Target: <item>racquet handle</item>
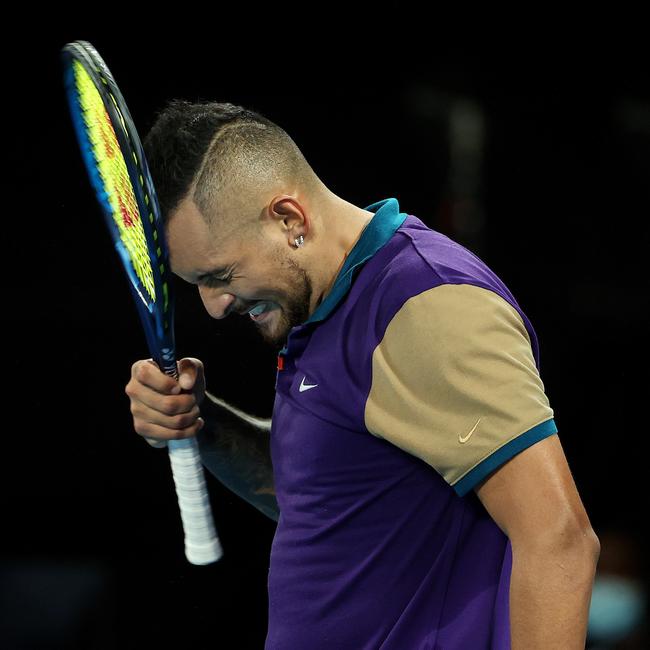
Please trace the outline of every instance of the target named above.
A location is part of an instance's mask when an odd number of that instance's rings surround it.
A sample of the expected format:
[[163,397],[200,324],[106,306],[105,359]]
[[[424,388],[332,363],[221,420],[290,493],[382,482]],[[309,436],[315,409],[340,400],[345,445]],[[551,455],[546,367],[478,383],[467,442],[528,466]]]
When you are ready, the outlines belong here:
[[[186,560],[195,565],[204,565],[218,561],[223,555],[222,547],[216,532],[197,441],[195,437],[176,440],[168,440],[168,451],[185,536],[184,540]],[[157,362],[166,374],[178,380],[178,373],[175,360],[169,349],[163,349]]]
[[222,557],[223,551],[215,529],[212,513],[197,442],[195,437],[168,441],[168,450],[185,536],[185,554],[188,561],[196,565],[203,565],[215,562]]

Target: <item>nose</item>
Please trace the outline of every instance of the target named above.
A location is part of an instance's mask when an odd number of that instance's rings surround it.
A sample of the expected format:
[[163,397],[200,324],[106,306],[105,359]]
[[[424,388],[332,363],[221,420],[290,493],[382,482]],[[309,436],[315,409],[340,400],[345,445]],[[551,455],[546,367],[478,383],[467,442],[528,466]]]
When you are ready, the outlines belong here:
[[234,295],[221,290],[203,286],[199,286],[199,293],[203,303],[207,311],[212,318],[221,319],[229,314],[231,306],[236,299]]

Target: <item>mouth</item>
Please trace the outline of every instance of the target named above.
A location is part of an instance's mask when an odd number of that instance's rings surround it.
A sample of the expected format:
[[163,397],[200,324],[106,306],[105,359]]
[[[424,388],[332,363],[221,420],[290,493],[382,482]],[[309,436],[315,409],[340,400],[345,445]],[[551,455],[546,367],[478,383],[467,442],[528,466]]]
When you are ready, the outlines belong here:
[[247,311],[251,319],[256,322],[267,318],[269,313],[274,310],[278,306],[274,303],[269,301],[263,301],[258,303],[251,309]]

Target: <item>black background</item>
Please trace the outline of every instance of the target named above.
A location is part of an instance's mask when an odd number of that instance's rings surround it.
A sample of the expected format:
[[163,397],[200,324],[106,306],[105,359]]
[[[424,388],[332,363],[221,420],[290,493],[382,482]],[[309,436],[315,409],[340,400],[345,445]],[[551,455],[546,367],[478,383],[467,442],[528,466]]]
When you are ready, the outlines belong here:
[[[289,131],[324,182],[337,194],[361,207],[394,195],[402,209],[472,249],[504,280],[533,324],[540,342],[541,374],[574,477],[597,532],[614,527],[639,535],[642,516],[647,428],[647,278],[650,141],[650,92],[642,42],[622,29],[583,39],[571,34],[560,42],[548,34],[531,44],[524,33],[509,47],[495,38],[489,47],[468,47],[464,38],[447,47],[432,37],[414,37],[405,26],[314,36],[313,25],[290,29],[279,19],[253,35],[242,23],[216,24],[200,36],[184,22],[191,19],[179,13],[179,26],[163,34],[144,22],[146,38],[91,28],[51,28],[47,36],[16,41],[5,90],[5,179],[4,300],[7,396],[4,410],[1,626],[8,647],[146,648],[169,645],[191,648],[262,648],[266,630],[268,553],[276,524],[208,476],[215,517],[226,555],[213,567],[193,567],[184,560],[181,528],[166,451],[152,449],[133,432],[125,389],[133,361],[148,356],[133,306],[80,159],[62,88],[59,50],[69,40],[91,41],[109,65],[143,137],[161,106],[171,97],[231,101],[260,111]],[[251,414],[271,417],[276,354],[260,342],[251,321],[235,316],[220,322],[209,318],[193,288],[177,282],[177,354],[204,360],[209,390]],[[482,120],[484,136],[476,192],[469,197],[455,190],[449,116],[460,105],[469,105]],[[461,211],[468,200],[484,215],[479,229],[468,228]]]

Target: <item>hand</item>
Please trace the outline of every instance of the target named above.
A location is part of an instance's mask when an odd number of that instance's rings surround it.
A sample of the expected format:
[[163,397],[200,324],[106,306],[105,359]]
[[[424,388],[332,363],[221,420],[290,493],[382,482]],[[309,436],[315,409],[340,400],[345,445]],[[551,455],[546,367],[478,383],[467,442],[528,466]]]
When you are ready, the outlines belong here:
[[203,363],[197,358],[184,358],[177,362],[179,377],[178,382],[161,371],[152,359],[135,361],[131,370],[131,378],[125,388],[125,393],[129,396],[135,431],[144,438],[153,447],[165,447],[169,439],[180,439],[195,436],[204,425],[199,408],[205,396],[205,382]]

